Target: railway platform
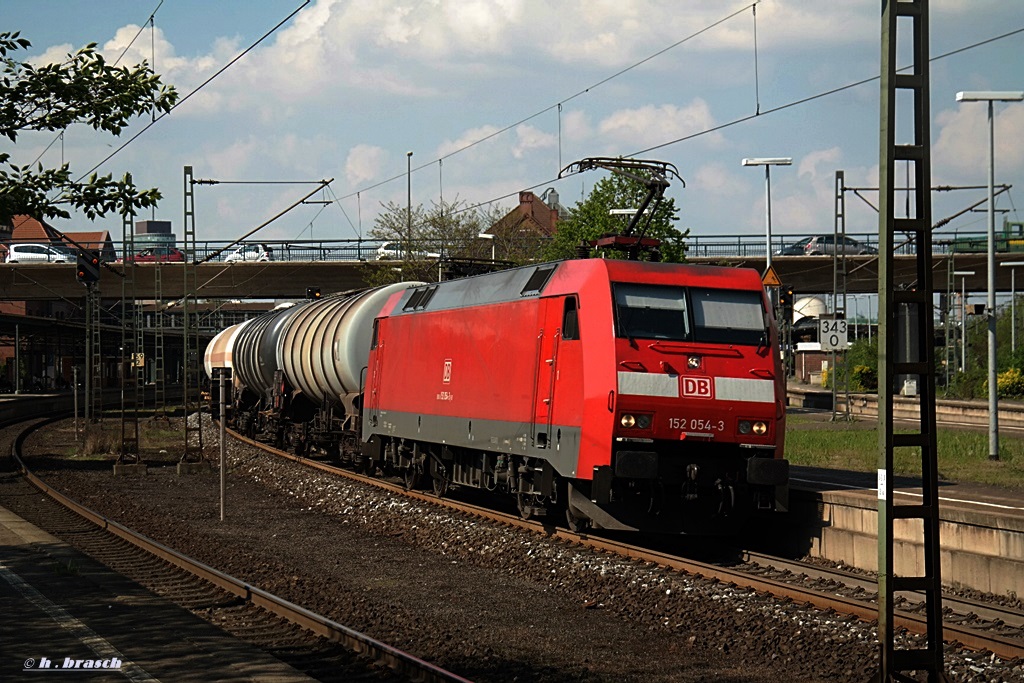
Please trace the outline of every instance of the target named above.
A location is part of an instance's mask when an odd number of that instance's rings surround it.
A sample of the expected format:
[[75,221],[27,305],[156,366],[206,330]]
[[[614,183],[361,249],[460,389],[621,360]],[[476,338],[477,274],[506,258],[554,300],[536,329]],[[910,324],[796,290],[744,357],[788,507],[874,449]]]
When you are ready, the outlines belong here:
[[41,680],[48,672],[59,673],[60,681],[210,681],[269,681],[287,683],[313,680],[286,664],[216,628],[185,609],[147,591],[138,584],[110,570],[0,506],[0,614],[0,680]]
[[[939,494],[940,536],[942,578],[944,583],[998,595],[1021,597],[1024,592],[1024,503],[1013,491],[968,483],[941,482]],[[878,550],[877,546],[878,502],[875,474],[795,466],[791,471],[791,507],[793,519],[785,542],[793,544],[794,551],[869,571],[877,570]],[[897,519],[893,526],[897,575],[924,575],[920,521]],[[906,504],[920,503],[919,485],[912,478],[898,477],[894,483],[897,502]]]

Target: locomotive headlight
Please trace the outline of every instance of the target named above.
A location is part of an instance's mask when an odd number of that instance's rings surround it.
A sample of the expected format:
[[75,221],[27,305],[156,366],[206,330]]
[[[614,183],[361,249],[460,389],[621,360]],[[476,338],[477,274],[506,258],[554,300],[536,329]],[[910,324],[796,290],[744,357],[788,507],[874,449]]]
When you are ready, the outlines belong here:
[[700,368],[701,364],[701,356],[688,356],[687,360],[687,364],[688,368],[693,369]]
[[738,432],[743,435],[755,434],[760,436],[766,434],[768,429],[766,423],[762,421],[740,420],[737,426]]
[[620,416],[620,425],[624,428],[629,429],[646,430],[651,428],[654,417],[650,414],[633,414],[627,413]]

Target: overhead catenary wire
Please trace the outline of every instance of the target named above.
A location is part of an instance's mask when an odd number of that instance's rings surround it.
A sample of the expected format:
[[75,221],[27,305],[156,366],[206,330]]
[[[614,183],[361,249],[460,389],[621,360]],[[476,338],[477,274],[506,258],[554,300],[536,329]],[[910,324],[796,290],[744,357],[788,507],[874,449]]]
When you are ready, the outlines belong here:
[[158,122],[162,120],[172,112],[178,109],[197,93],[254,49],[304,8],[312,0],[305,0],[302,4],[248,47],[233,58],[195,88],[175,103],[171,109],[157,117],[77,179],[77,183],[83,181],[89,174],[94,172],[144,134]]
[[[753,3],[750,3],[722,18],[654,53],[592,84],[557,102],[477,139],[439,157],[439,159],[446,159],[455,156],[521,125],[548,112],[557,109],[560,113],[562,105],[584,95],[605,84],[711,30],[743,13],[761,0],[757,0]],[[404,178],[408,172],[403,172],[360,189],[356,192],[365,192]],[[433,164],[437,160],[432,160],[411,168],[411,172],[419,171]],[[356,191],[340,197],[347,200],[355,196]]]
[[[624,156],[626,158],[635,157],[723,130],[746,122],[849,90],[878,80],[880,76],[874,75],[761,111],[758,91],[755,113],[748,115],[640,150]],[[758,2],[754,2],[695,33],[596,83],[553,105],[548,107],[443,156],[442,159],[450,157],[505,132],[554,108],[558,108],[560,125],[561,104],[572,100],[691,39],[750,9],[755,9]],[[936,62],[1013,36],[1024,32],[1024,26],[931,57],[928,62]],[[459,213],[516,196],[520,190],[533,190],[558,180],[557,176],[520,189],[463,207],[453,213]],[[405,177],[407,173],[400,173],[340,197],[339,201],[377,188]],[[413,168],[412,172],[418,171],[434,162],[430,162]],[[559,164],[561,164],[561,139],[559,135]],[[898,71],[905,71],[912,67],[902,67]],[[755,75],[755,89],[759,87]]]
[[[160,0],[159,4],[150,14],[148,19],[141,25],[139,30],[136,34],[113,63],[113,67],[117,65],[139,37],[145,29],[146,22],[150,24],[151,30],[155,31],[154,24],[156,14],[165,0]],[[63,153],[63,135],[67,128],[63,128],[58,134],[40,153],[30,165],[34,165],[38,163],[48,150],[59,140],[62,142],[62,155],[61,162],[62,166],[64,162]],[[152,49],[152,55],[153,64],[152,69],[155,74],[155,43]]]
[[[636,157],[653,151],[691,140],[765,116],[864,85],[878,80],[880,76],[876,75],[827,90],[768,109],[760,113],[743,116],[715,126],[625,155],[624,158]],[[928,62],[935,62],[1024,32],[1024,26],[935,56],[930,58]],[[481,206],[513,197],[521,191],[517,190],[502,195],[493,197],[461,208],[453,213],[476,209]],[[521,190],[532,190],[548,185],[558,180],[557,176],[533,184]],[[372,189],[391,181],[387,180],[362,190]],[[904,71],[912,67],[902,67],[899,71]],[[342,199],[352,196],[346,194]]]

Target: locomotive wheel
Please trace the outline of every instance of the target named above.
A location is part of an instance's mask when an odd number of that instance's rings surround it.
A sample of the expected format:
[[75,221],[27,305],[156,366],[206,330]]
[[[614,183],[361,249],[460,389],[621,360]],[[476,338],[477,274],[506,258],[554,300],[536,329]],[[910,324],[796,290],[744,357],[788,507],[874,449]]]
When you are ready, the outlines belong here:
[[533,516],[532,496],[519,491],[516,495],[517,497],[517,505],[520,516],[522,519],[527,520]]
[[418,466],[412,465],[403,469],[403,479],[405,490],[412,490],[418,487],[420,482],[420,472]]
[[448,480],[442,477],[432,477],[432,484],[435,495],[439,498],[443,498],[448,492],[449,484]]

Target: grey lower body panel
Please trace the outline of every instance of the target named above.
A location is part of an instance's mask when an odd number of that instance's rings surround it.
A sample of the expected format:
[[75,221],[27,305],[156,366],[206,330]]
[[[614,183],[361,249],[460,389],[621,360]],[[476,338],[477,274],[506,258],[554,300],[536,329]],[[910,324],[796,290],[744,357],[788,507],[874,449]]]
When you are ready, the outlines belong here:
[[[576,478],[581,436],[581,427],[554,425],[536,428],[530,423],[417,414],[392,411],[380,411],[369,416],[363,430],[365,440],[375,434],[383,437],[400,438],[488,452],[512,454],[547,460],[560,476]],[[378,419],[376,425],[371,424],[374,416]]]

